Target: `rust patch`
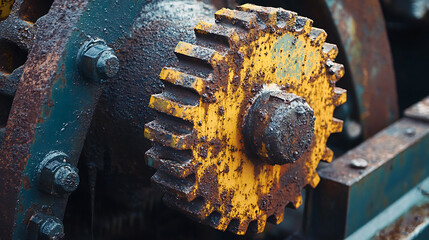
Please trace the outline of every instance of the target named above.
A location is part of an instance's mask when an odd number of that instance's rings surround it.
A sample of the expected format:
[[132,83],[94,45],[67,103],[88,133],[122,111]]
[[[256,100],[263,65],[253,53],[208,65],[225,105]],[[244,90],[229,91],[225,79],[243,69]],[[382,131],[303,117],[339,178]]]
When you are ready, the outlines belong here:
[[42,107],[46,102],[46,98],[49,94],[58,66],[59,61],[66,45],[67,41],[63,40],[69,38],[80,15],[78,12],[82,10],[88,1],[82,0],[80,1],[70,1],[64,2],[58,1],[54,4],[50,14],[40,22],[38,35],[24,70],[23,76],[17,90],[6,129],[5,138],[0,151],[0,206],[0,224],[2,227],[0,230],[0,235],[6,239],[11,239],[16,213],[17,201],[22,182],[22,175],[25,169],[29,155],[31,145],[34,140],[36,126],[42,113]]
[[405,239],[407,239],[418,227],[424,223],[429,221],[429,202],[420,206],[416,206],[409,210],[409,212],[407,213],[388,227],[380,231],[374,238],[376,240]]

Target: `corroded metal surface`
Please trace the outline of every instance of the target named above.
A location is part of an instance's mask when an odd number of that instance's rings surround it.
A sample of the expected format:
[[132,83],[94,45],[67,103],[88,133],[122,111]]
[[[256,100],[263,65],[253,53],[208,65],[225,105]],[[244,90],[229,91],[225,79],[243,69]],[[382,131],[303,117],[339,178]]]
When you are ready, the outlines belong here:
[[415,119],[424,121],[429,122],[429,96],[405,110],[405,116]]
[[[14,65],[9,71],[0,70],[0,93],[9,96],[13,96],[15,92],[23,71],[24,67],[22,64],[26,61],[27,55],[31,48],[39,23],[38,21],[34,22],[29,22],[19,17],[19,12],[24,0],[17,0],[15,1],[7,1],[5,2],[13,3],[10,14],[6,19],[0,22],[0,41],[2,41],[0,48],[5,47],[11,51],[6,54],[2,50],[2,61],[8,58],[9,64]],[[18,64],[12,63],[18,55],[24,60]],[[4,42],[8,42],[7,46],[5,46]]]
[[403,239],[413,239],[418,236],[422,239],[428,236],[419,236],[420,232],[426,228],[428,224],[429,220],[429,203],[425,203],[420,206],[415,206],[406,214],[389,226],[379,232],[372,240],[380,240]]
[[[420,121],[404,118],[393,124],[339,158],[329,165],[323,164],[319,167],[318,172],[321,178],[321,183],[309,196],[309,211],[307,216],[308,222],[307,229],[312,238],[343,239],[361,227],[389,206],[428,176],[427,160],[429,155],[429,124]],[[366,168],[352,168],[351,163],[357,159],[363,159],[368,162]]]
[[379,1],[375,0],[353,1],[355,0],[324,0],[330,12],[340,37],[342,48],[344,51],[348,62],[344,64],[348,67],[354,85],[360,120],[363,128],[363,134],[364,138],[368,138],[389,125],[398,118],[398,107],[395,78],[391,54],[384,20]]
[[[83,1],[68,1],[60,5],[60,3],[56,4],[55,12],[40,25],[45,25],[45,29],[49,29],[49,31],[40,32],[38,40],[29,57],[28,63],[25,67],[23,75],[24,79],[21,83],[16,95],[6,129],[5,138],[1,147],[0,156],[0,174],[1,178],[0,183],[0,216],[2,228],[0,228],[0,236],[8,239],[12,238],[15,222],[18,197],[22,184],[28,183],[29,179],[23,179],[23,175],[30,153],[31,144],[35,141],[35,134],[37,124],[44,121],[44,114],[49,115],[49,109],[43,109],[50,91],[50,87],[55,80],[59,60],[67,42],[62,40],[68,39],[80,15],[79,10],[87,3]],[[52,27],[53,22],[58,27]],[[42,69],[38,66],[44,66]]]
[[313,137],[315,116],[312,108],[306,103],[305,99],[292,93],[286,93],[277,89],[267,89],[259,94],[248,110],[243,125],[243,138],[247,148],[252,154],[256,154],[260,160],[270,164],[279,164],[292,163],[299,159],[302,155],[309,147]]
[[[161,113],[156,120],[145,125],[145,136],[154,141],[154,146],[146,153],[148,164],[159,169],[152,179],[168,193],[165,198],[167,203],[220,230],[228,230],[243,235],[251,222],[257,232],[263,232],[267,218],[277,223],[282,221],[285,206],[289,203],[296,207],[301,205],[301,190],[307,184],[315,187],[320,179],[314,170],[321,159],[332,160],[332,153],[326,146],[326,141],[331,133],[341,131],[343,122],[332,117],[335,107],[346,101],[346,91],[335,87],[335,82],[340,79],[344,72],[342,65],[332,62],[338,52],[335,45],[325,43],[326,34],[322,29],[312,28],[312,20],[282,9],[258,7],[254,5],[244,5],[235,10],[222,9],[216,13],[216,24],[201,22],[194,28],[197,38],[196,44],[181,42],[176,46],[175,52],[179,60],[178,64],[166,67],[161,71],[160,78],[165,83],[165,90],[160,94],[152,95],[149,106]],[[243,122],[246,112],[259,92],[270,87],[305,98],[315,115],[314,136],[307,151],[294,164],[275,165],[255,163],[257,159],[246,149],[242,135]]]
[[[25,18],[27,23],[33,26],[32,30],[36,37],[27,62],[24,68],[22,77],[18,87],[7,126],[1,151],[0,166],[0,202],[2,206],[0,210],[0,237],[7,239],[27,239],[27,224],[32,215],[37,212],[62,218],[67,204],[67,196],[59,197],[40,191],[36,179],[37,166],[50,151],[59,150],[70,156],[70,163],[76,166],[96,104],[101,94],[101,85],[80,76],[77,68],[76,59],[79,49],[83,43],[91,38],[103,38],[110,47],[117,50],[131,31],[133,21],[141,11],[144,1],[123,2],[113,1],[77,1],[55,1],[52,6],[43,4],[46,8],[37,10],[37,15],[18,8],[23,1],[17,1],[9,18],[0,24],[6,24],[15,10],[21,14],[16,19]],[[0,29],[5,32],[4,37],[25,49],[33,44],[26,45],[26,41],[20,42],[20,35],[13,34],[13,21],[9,27]],[[108,19],[104,18],[105,9],[109,9],[113,17]],[[35,16],[49,12],[34,23]],[[99,28],[104,24],[110,25],[110,29]],[[21,29],[19,24],[16,28]]]
[[[123,39],[121,45],[116,52],[120,62],[120,68],[117,77],[107,82],[95,113],[83,152],[85,164],[99,171],[109,179],[108,186],[95,191],[102,197],[95,199],[95,205],[105,207],[99,215],[118,214],[119,209],[125,212],[143,212],[147,210],[143,207],[155,199],[161,199],[159,191],[151,187],[150,178],[154,172],[152,168],[148,167],[143,159],[145,153],[151,146],[150,141],[144,138],[144,124],[153,120],[155,116],[154,111],[148,108],[150,96],[162,91],[163,84],[159,79],[159,73],[164,65],[174,64],[178,61],[174,54],[174,49],[180,39],[192,43],[196,41],[193,28],[200,20],[210,17],[215,11],[211,6],[192,0],[164,0],[162,1],[152,1],[144,5],[141,11],[133,23],[129,35]],[[116,206],[115,210],[111,206]]]

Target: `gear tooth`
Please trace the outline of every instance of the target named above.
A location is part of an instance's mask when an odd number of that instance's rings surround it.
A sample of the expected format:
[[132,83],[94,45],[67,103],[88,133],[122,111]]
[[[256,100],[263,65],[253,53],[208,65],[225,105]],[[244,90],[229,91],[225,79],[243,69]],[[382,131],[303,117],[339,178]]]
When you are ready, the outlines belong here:
[[331,132],[334,133],[340,133],[342,130],[343,125],[343,121],[339,119],[335,118],[334,117],[332,121],[332,125]]
[[205,219],[210,215],[213,210],[209,207],[208,207],[203,198],[199,197],[198,197],[193,200],[189,202],[185,200],[181,199],[176,196],[168,192],[164,195],[163,200],[168,206],[173,208],[178,209],[194,218],[196,218],[200,220],[204,220]]
[[186,199],[189,203],[197,197],[196,193],[195,180],[193,176],[184,179],[175,177],[167,174],[162,171],[157,171],[152,177],[152,181],[158,185],[164,192],[170,192],[176,194],[180,198]]
[[206,218],[205,222],[210,226],[216,229],[223,231],[225,231],[227,228],[231,219],[222,215],[219,211],[215,210]]
[[310,185],[313,189],[314,188],[319,184],[320,180],[320,178],[318,174],[316,172],[310,183]]
[[216,21],[222,23],[235,25],[245,29],[249,30],[256,27],[257,16],[253,13],[234,10],[224,8],[219,10],[215,13],[215,17]]
[[302,205],[302,195],[299,195],[292,203],[291,201],[292,206],[296,209]]
[[328,72],[330,76],[329,79],[330,81],[335,83],[343,77],[345,72],[344,67],[342,64],[337,63],[333,62],[330,60],[329,59],[326,63],[326,64],[328,68]]
[[240,41],[239,37],[234,28],[232,28],[225,26],[203,22],[199,22],[195,27],[194,30],[197,37],[205,39],[218,39],[220,43],[224,43],[227,47],[233,47],[236,43]]
[[338,53],[338,48],[335,44],[325,43],[324,43],[322,47],[322,52],[325,58],[333,60],[337,57]]
[[299,33],[304,32],[310,33],[313,23],[314,22],[310,19],[302,16],[297,16],[295,22],[293,29],[294,31]]
[[181,72],[178,70],[173,68],[165,67],[164,67],[161,72],[159,78],[162,80],[173,84],[179,86],[196,91],[197,93],[201,95],[205,86],[206,86],[206,82],[205,79],[185,73]]
[[335,106],[339,106],[343,104],[347,101],[347,91],[344,89],[337,87],[335,87],[334,90],[333,103]]
[[[175,177],[180,178],[185,178],[196,172],[195,171],[196,167],[190,154],[186,151],[180,151],[172,149],[166,149],[166,147],[157,146],[155,143],[155,146],[150,149],[145,153],[147,165],[153,167],[169,174]],[[167,154],[173,151],[173,154]]]
[[261,216],[257,221],[257,233],[262,233],[265,229],[266,224],[267,220],[267,216],[265,215]]
[[[284,219],[284,211],[283,211],[280,212],[272,215],[267,218],[267,221],[273,224],[280,224]],[[283,209],[284,210],[284,206]]]
[[221,231],[226,231],[231,221],[231,218],[227,216],[223,215],[222,216],[220,219],[216,228],[217,229]]
[[276,23],[277,27],[281,28],[282,29],[293,30],[295,25],[296,19],[298,15],[294,12],[282,9],[283,8],[278,8],[277,15],[276,14],[277,18]]
[[284,218],[284,212],[282,212],[280,213],[275,215],[276,220],[276,224],[281,224],[279,223],[283,222]]
[[149,104],[149,107],[154,109],[160,112],[188,121],[192,121],[193,117],[196,113],[197,109],[197,104],[195,105],[191,105],[180,103],[175,100],[171,99],[168,97],[163,93],[159,94],[156,94],[151,96]]
[[252,4],[243,4],[245,5],[238,6],[237,9],[241,11],[248,12],[256,13],[258,17],[258,19],[262,20],[264,23],[272,25],[276,25],[277,19],[277,11],[278,9],[270,7],[265,7],[259,6]]
[[311,42],[312,44],[318,46],[324,43],[327,37],[327,34],[323,29],[312,27],[310,32],[310,36]]
[[227,230],[238,235],[243,235],[245,234],[247,230],[249,225],[249,221],[241,219],[232,219],[229,224]]
[[190,132],[179,132],[174,129],[166,129],[164,123],[158,120],[154,120],[154,121],[147,123],[145,126],[144,134],[146,138],[160,143],[165,146],[180,150],[191,149],[193,143],[194,135]]
[[322,160],[326,162],[331,162],[333,158],[334,154],[332,150],[330,148],[326,147],[325,151],[322,157]]
[[189,60],[203,64],[211,68],[212,66],[212,62],[216,57],[216,55],[220,55],[221,54],[212,49],[192,44],[184,42],[180,42],[176,45],[175,52],[176,54],[179,59],[188,60]]

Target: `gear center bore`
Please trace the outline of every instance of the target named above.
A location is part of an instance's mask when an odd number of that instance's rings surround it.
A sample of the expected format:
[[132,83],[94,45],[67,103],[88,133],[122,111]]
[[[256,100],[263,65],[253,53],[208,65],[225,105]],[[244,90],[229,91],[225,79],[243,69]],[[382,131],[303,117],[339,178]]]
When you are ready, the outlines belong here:
[[287,93],[280,90],[264,90],[256,99],[249,109],[244,120],[243,133],[245,140],[246,148],[252,153],[257,155],[260,159],[269,164],[279,164],[292,163],[299,159],[309,146],[313,137],[315,116],[313,109],[307,104],[305,99],[292,93]]

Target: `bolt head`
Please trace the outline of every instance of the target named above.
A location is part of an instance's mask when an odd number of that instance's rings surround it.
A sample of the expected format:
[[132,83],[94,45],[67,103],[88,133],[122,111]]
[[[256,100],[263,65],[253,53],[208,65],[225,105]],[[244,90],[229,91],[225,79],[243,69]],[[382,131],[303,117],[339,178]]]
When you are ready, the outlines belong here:
[[119,69],[119,61],[114,52],[112,48],[108,47],[104,41],[99,39],[88,41],[80,48],[77,59],[80,74],[86,78],[96,82],[101,82],[104,80],[114,77],[118,73]]
[[251,153],[256,154],[258,158],[270,164],[278,164],[293,163],[301,157],[310,145],[312,140],[314,129],[314,120],[315,122],[314,112],[304,99],[292,93],[288,93],[278,90],[270,90],[261,93],[257,98],[249,109],[245,118],[243,128],[243,135],[246,142],[246,147]]
[[113,51],[104,51],[100,56],[97,61],[97,71],[101,79],[106,79],[114,77],[118,73],[120,64],[118,58],[111,52]]
[[53,219],[54,218],[49,218],[41,225],[40,230],[40,238],[38,239],[49,240],[55,240],[60,239],[64,237],[64,229],[62,223]]
[[76,167],[69,163],[68,156],[61,152],[55,152],[47,155],[40,165],[39,170],[38,176],[39,188],[44,191],[50,194],[54,195],[59,196],[70,193],[77,189],[80,180],[79,179],[78,171]]
[[61,164],[61,165],[55,172],[54,180],[55,182],[54,184],[57,192],[68,193],[70,193],[76,190],[79,184],[79,176],[75,168],[69,164]]
[[64,236],[64,228],[62,223],[60,219],[54,216],[48,215],[41,213],[37,213],[31,217],[29,222],[28,229],[28,238],[35,240],[53,240],[62,239]]

